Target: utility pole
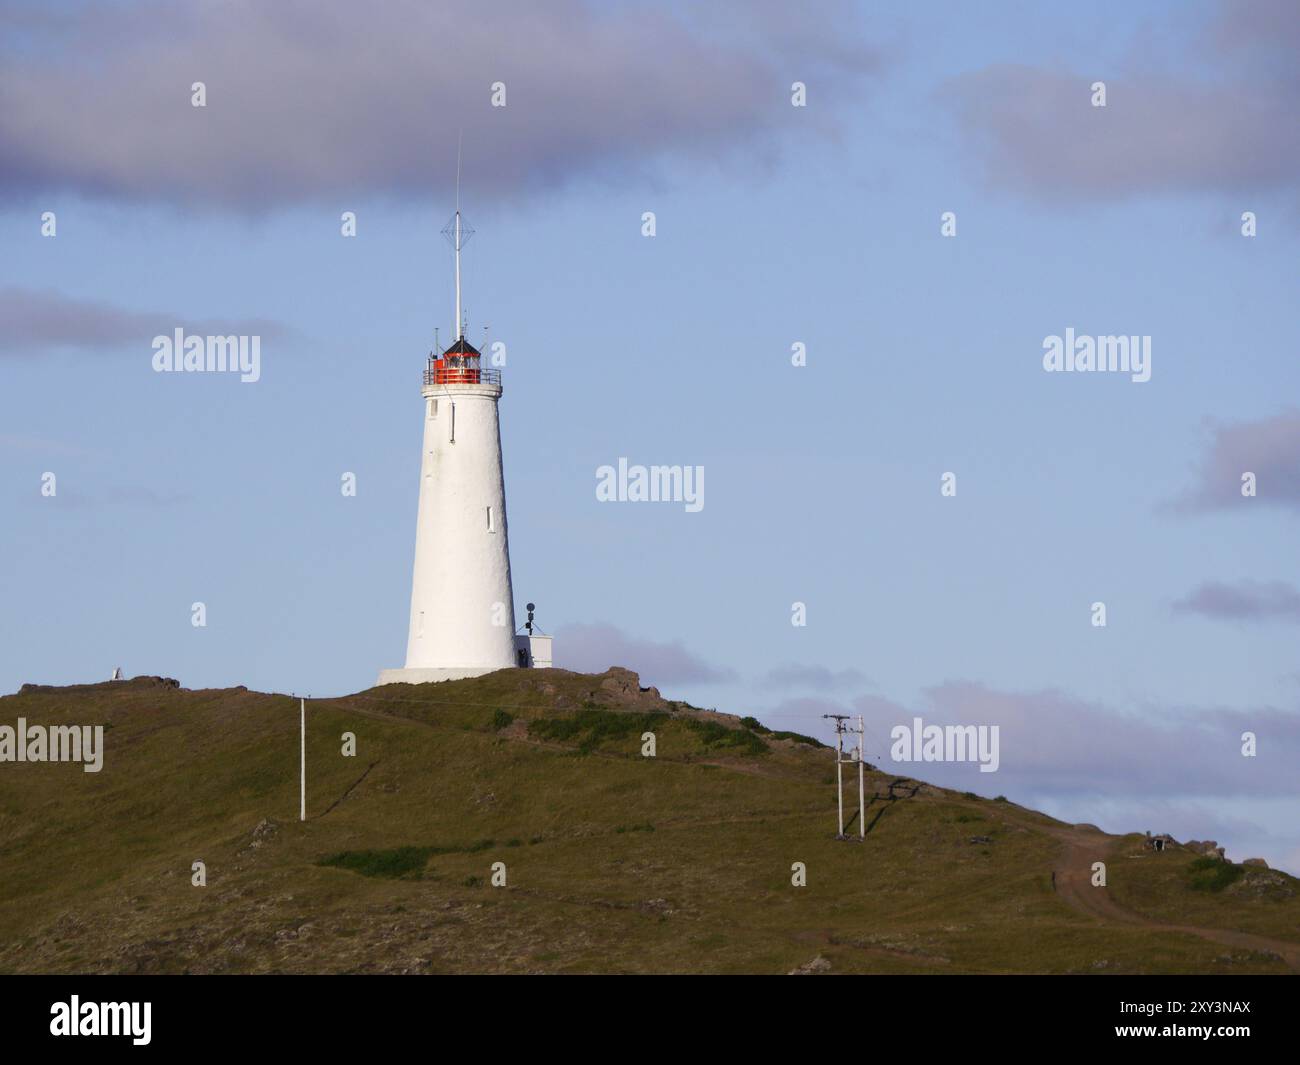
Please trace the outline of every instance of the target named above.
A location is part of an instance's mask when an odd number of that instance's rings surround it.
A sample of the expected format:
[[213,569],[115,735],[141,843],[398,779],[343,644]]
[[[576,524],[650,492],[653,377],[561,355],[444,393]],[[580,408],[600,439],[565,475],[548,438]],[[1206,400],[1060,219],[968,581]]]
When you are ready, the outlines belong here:
[[[843,765],[856,763],[858,767],[859,801],[859,838],[865,840],[865,731],[863,717],[859,714],[856,728],[846,722],[853,720],[847,715],[824,714],[822,718],[834,720],[837,740],[836,749],[838,813],[837,839],[846,839],[844,826]],[[857,737],[857,745],[846,752],[844,748],[845,735]]]
[[306,821],[306,755],[305,732],[305,699],[301,699],[300,713],[300,821]]

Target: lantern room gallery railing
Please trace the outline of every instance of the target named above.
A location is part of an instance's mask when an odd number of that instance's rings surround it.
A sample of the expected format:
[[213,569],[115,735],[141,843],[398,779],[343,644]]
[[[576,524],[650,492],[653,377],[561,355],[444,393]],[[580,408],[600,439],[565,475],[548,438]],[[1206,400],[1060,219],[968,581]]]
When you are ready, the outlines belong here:
[[423,379],[424,385],[484,384],[501,387],[501,373],[500,369],[441,366],[429,366],[424,372]]

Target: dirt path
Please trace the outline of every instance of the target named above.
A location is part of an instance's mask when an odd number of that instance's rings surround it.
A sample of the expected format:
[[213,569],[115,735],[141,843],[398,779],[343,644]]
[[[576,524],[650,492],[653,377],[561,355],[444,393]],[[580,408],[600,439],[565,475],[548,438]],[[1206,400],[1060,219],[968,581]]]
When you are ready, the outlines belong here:
[[1292,969],[1300,971],[1300,943],[1292,942],[1231,930],[1169,924],[1142,916],[1119,905],[1105,888],[1094,887],[1091,882],[1092,863],[1103,858],[1109,849],[1108,837],[1097,831],[1075,827],[1048,830],[1064,844],[1053,870],[1053,885],[1059,896],[1078,911],[1101,920],[1161,931],[1191,934],[1232,947],[1271,952],[1283,958]]

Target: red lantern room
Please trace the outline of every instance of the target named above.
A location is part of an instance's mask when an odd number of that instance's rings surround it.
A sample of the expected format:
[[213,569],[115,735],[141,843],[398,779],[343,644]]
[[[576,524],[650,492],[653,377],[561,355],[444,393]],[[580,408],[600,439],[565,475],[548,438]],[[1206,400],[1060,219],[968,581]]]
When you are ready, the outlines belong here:
[[479,384],[483,378],[480,366],[481,353],[462,336],[456,342],[437,356],[430,356],[426,379],[426,384]]

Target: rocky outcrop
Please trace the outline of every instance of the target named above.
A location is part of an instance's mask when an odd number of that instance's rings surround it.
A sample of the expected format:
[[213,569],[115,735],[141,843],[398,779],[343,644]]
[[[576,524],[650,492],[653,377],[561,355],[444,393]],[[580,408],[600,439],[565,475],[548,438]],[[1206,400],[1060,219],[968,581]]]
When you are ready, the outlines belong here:
[[656,687],[642,687],[637,673],[622,667],[611,667],[602,677],[598,694],[611,700],[619,705],[649,710],[663,709],[665,703]]
[[18,694],[88,692],[100,689],[110,689],[119,690],[125,686],[136,688],[151,688],[180,689],[180,683],[176,679],[157,676],[138,676],[128,680],[106,681],[92,684],[52,685],[25,683],[20,687]]
[[279,825],[276,821],[264,818],[254,827],[250,841],[246,849],[258,849],[273,839],[279,829]]

